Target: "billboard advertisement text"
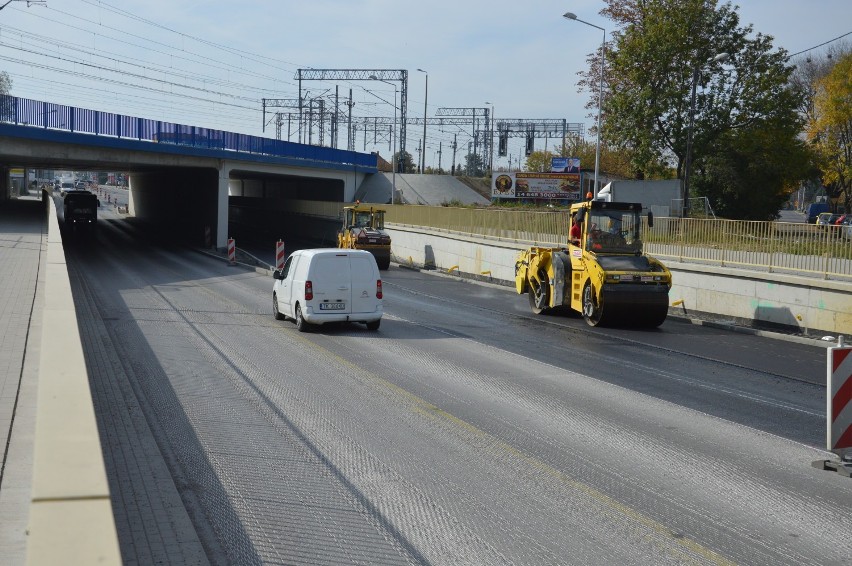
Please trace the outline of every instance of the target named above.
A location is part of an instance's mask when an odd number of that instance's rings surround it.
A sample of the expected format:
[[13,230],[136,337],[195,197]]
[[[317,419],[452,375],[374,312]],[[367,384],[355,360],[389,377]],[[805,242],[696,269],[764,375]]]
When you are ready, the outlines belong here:
[[508,198],[555,199],[581,201],[581,173],[537,173],[515,172],[499,172],[492,175],[492,198]]

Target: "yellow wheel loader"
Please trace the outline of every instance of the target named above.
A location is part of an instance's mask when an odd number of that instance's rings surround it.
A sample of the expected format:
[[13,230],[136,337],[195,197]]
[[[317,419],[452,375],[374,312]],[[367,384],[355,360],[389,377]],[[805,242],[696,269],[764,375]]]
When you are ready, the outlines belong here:
[[379,269],[384,270],[388,269],[390,263],[391,239],[384,228],[384,220],[385,210],[361,205],[357,202],[355,206],[348,206],[343,208],[343,221],[342,226],[338,233],[338,248],[366,250],[370,252],[375,256]]
[[[668,313],[668,296],[672,281],[670,271],[657,259],[644,255],[641,238],[641,204],[594,201],[587,201],[571,205],[571,217],[579,226],[576,239],[563,248],[533,247],[521,253],[515,267],[516,289],[519,294],[528,293],[531,310],[538,315],[559,307],[567,307],[583,316],[590,326],[605,325],[656,327],[662,324]],[[648,225],[653,227],[653,214],[648,212]]]

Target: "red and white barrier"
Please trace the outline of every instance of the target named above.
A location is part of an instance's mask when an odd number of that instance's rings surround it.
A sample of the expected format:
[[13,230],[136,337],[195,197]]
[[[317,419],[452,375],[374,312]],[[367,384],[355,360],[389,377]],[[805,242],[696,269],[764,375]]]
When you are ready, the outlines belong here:
[[285,261],[285,246],[283,240],[278,240],[276,244],[276,269],[282,269]]
[[839,347],[828,348],[827,420],[827,449],[842,457],[844,452],[852,448],[852,347]]
[[232,237],[227,240],[227,248],[228,260],[231,265],[236,265],[235,256],[235,241]]

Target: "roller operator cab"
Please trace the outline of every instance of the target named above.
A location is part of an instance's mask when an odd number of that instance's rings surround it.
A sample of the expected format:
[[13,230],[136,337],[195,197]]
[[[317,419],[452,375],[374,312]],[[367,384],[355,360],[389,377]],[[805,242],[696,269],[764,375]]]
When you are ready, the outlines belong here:
[[367,251],[324,248],[299,250],[289,256],[282,267],[273,273],[273,314],[277,320],[292,319],[298,330],[304,332],[315,326],[330,322],[342,322],[347,321],[365,323],[369,330],[378,330],[383,312],[383,302],[382,283],[375,257]]
[[343,223],[341,228],[338,232],[338,248],[349,249],[365,250],[373,254],[380,269],[385,270],[389,268],[391,251],[391,238],[384,228],[384,222],[385,210],[364,206],[359,203],[354,206],[343,207]]
[[[566,307],[581,314],[590,326],[611,325],[657,327],[665,320],[668,310],[668,296],[672,281],[671,274],[662,262],[644,254],[641,237],[642,204],[593,201],[572,204],[571,219],[580,223],[580,238],[563,248],[531,248],[521,253],[515,267],[516,289],[519,294],[528,293],[531,308],[534,313],[541,314],[557,307]],[[648,213],[648,225],[653,227],[653,215]]]

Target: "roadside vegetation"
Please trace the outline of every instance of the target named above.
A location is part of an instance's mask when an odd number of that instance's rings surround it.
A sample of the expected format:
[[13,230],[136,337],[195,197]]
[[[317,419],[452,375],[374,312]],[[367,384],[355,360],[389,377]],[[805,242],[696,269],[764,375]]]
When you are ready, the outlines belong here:
[[[684,179],[689,171],[689,197],[705,196],[718,217],[742,220],[773,220],[800,186],[822,187],[834,210],[852,211],[852,47],[842,42],[793,56],[773,43],[773,38],[740,22],[737,5],[705,0],[606,0],[600,15],[612,22],[606,44],[587,56],[588,67],[580,73],[579,90],[588,93],[589,118],[597,117],[599,81],[604,76],[600,163],[601,172],[627,179]],[[585,164],[595,163],[596,144],[582,139],[565,139],[559,155],[577,157]],[[554,153],[539,151],[527,156],[526,171],[547,171]]]

